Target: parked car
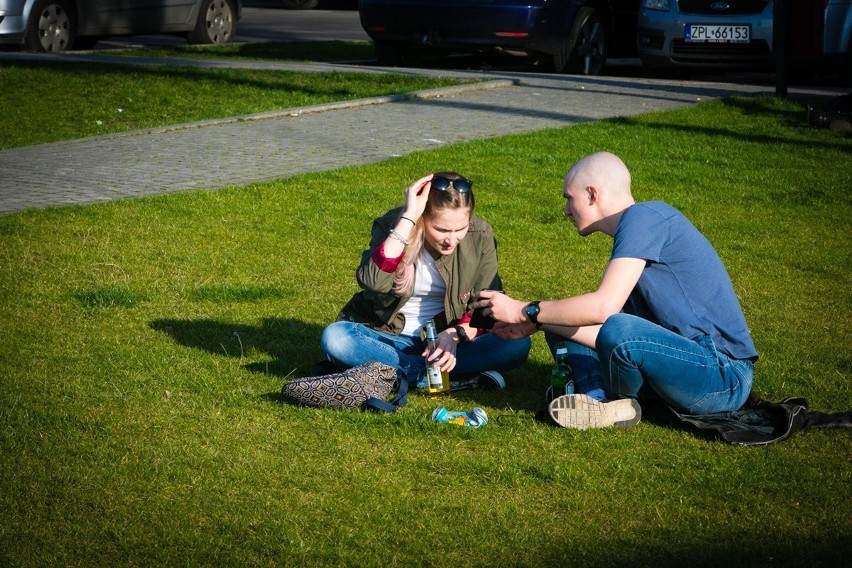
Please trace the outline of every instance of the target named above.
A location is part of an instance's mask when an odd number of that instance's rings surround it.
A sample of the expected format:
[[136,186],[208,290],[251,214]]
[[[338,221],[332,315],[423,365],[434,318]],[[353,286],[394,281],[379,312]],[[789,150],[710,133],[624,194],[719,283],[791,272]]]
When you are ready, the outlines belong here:
[[773,1],[768,0],[641,0],[638,18],[638,54],[644,66],[650,68],[698,67],[703,68],[769,68],[773,63]]
[[101,39],[112,36],[164,33],[182,35],[192,44],[220,44],[232,41],[236,30],[236,24],[241,15],[241,0],[0,0],[0,44],[19,45],[30,51],[53,52],[90,48]]
[[[320,0],[280,0],[283,6],[288,9],[307,10],[317,8],[320,4]],[[353,9],[357,7],[357,0],[343,0],[333,1],[329,0],[328,2],[323,2],[323,5],[328,4],[332,6],[339,7],[351,8]]]
[[852,0],[798,0],[789,4],[790,16],[790,50],[788,57],[792,70],[797,73],[821,74],[832,73],[850,82],[852,78]]
[[383,64],[400,65],[434,55],[440,56],[455,53],[505,53],[549,62],[555,71],[593,75],[601,72],[607,56],[623,57],[635,55],[637,0],[359,0],[359,10],[362,27],[374,42],[377,60]]
[[319,4],[319,0],[281,0],[282,5],[286,8],[291,9],[307,10],[316,8]]

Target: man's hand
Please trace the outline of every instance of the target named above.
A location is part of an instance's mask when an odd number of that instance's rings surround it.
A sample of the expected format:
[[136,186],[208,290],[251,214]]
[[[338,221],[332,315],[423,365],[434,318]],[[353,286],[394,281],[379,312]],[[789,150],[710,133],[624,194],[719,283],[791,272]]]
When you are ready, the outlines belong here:
[[522,312],[527,303],[516,300],[501,292],[488,290],[484,290],[479,293],[478,300],[471,305],[472,308],[484,308],[484,314],[489,315],[499,322],[510,323],[508,324],[523,323],[528,321]]

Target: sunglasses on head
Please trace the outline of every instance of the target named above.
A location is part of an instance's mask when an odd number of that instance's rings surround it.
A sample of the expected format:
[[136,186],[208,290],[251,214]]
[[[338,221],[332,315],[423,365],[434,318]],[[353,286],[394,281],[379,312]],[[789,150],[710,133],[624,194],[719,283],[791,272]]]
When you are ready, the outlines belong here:
[[472,185],[472,181],[462,177],[455,179],[450,179],[446,177],[438,175],[434,175],[431,181],[431,188],[441,191],[447,191],[451,186],[460,193],[467,193],[471,191]]

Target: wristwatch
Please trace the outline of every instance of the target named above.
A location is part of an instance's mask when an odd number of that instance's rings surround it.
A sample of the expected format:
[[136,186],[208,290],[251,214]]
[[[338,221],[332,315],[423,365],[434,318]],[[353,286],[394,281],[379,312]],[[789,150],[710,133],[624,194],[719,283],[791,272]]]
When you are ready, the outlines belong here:
[[461,344],[470,340],[465,330],[462,326],[458,325],[454,327],[458,337],[458,343]]
[[539,301],[533,301],[525,306],[523,310],[524,315],[528,318],[529,321],[535,324],[537,329],[539,329],[543,326],[538,321],[538,316],[540,312]]

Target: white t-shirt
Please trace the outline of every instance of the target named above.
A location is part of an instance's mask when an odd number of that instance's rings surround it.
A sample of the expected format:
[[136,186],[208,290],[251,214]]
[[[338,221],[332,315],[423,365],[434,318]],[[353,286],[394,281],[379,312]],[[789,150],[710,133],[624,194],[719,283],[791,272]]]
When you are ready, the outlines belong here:
[[405,326],[400,335],[419,337],[422,327],[426,322],[445,310],[445,304],[446,284],[438,271],[434,260],[424,247],[415,263],[414,288],[413,294],[400,311],[405,317]]

